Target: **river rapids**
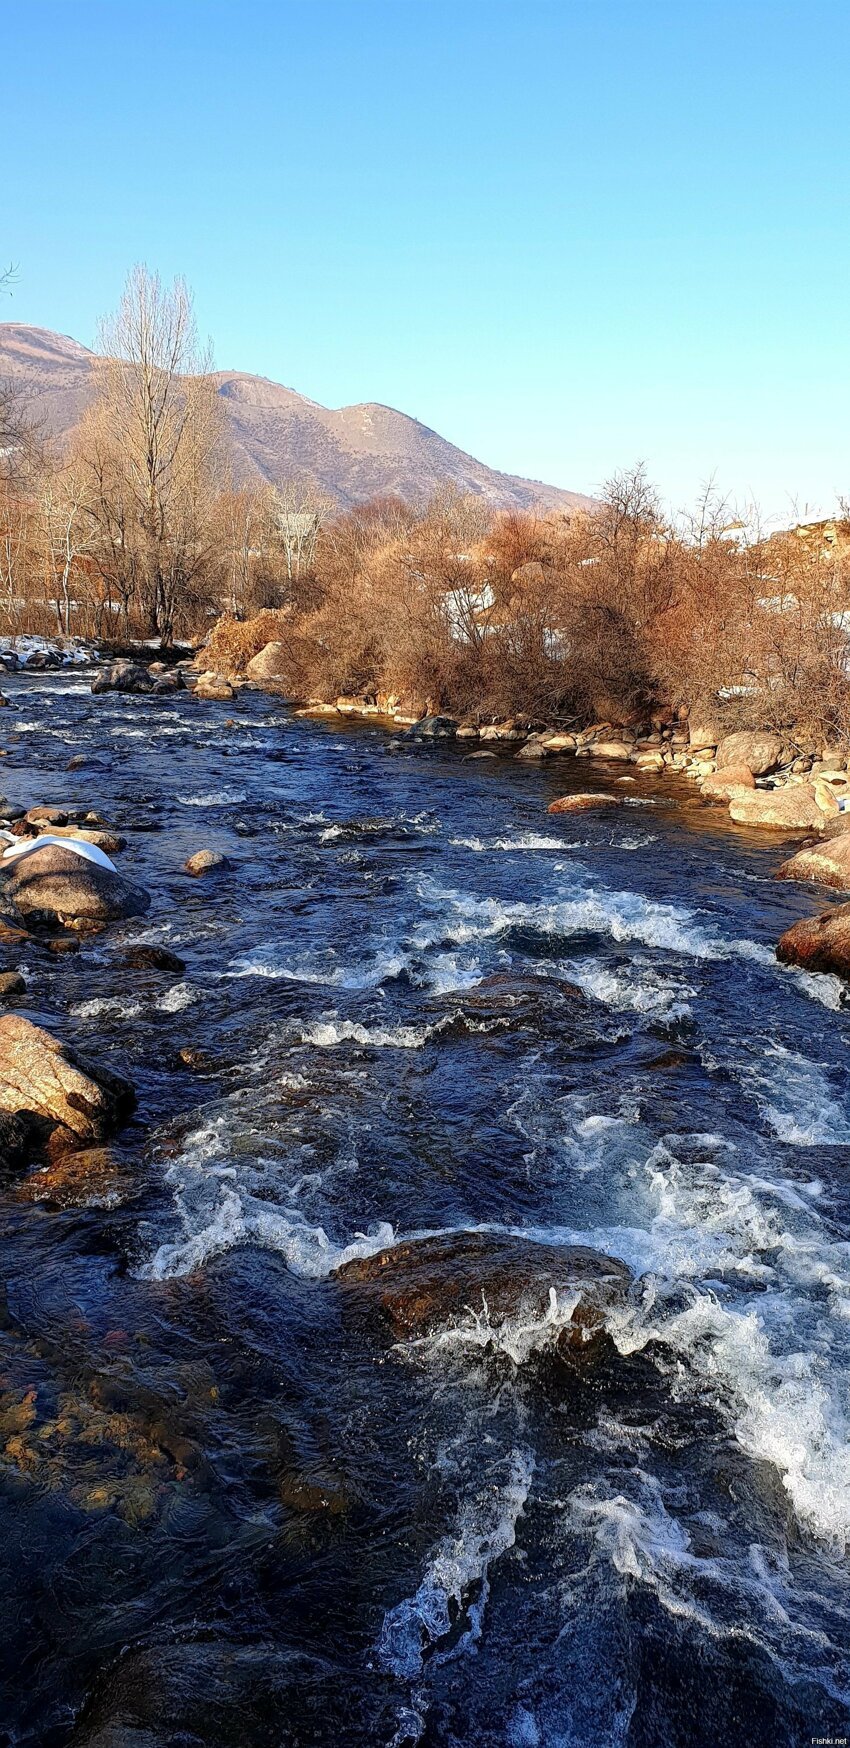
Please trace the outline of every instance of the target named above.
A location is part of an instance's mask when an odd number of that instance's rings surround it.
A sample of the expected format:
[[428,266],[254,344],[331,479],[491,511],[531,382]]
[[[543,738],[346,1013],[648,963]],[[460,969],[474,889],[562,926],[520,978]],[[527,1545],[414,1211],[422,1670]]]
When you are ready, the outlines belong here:
[[[605,767],[625,804],[605,812],[546,817],[549,799],[595,781],[588,763],[465,762],[458,748],[413,746],[377,728],[295,719],[280,700],[246,691],[231,705],[90,693],[84,675],[9,678],[0,784],[10,804],[92,805],[129,841],[116,863],[153,894],[151,910],[57,957],[24,943],[11,958],[28,983],[21,1011],[136,1084],[139,1113],[120,1139],[121,1182],[76,1207],[29,1199],[19,1179],[2,1182],[0,1369],[0,1591],[3,1621],[0,1744],[13,1748],[700,1748],[846,1737],[850,1712],[850,1014],[840,982],[779,967],[773,943],[815,901],[811,891],[773,883],[778,848],[728,826],[687,788]],[[538,1321],[492,1324],[484,1294],[446,1328],[389,1340],[341,1293],[336,1267],[412,1236],[461,1228],[588,1246],[628,1264],[634,1281],[591,1365],[572,1371],[559,1358],[556,1298]],[[165,946],[186,961],[181,975],[121,963],[134,944]],[[231,870],[194,881],[180,870],[204,846],[227,852]]]

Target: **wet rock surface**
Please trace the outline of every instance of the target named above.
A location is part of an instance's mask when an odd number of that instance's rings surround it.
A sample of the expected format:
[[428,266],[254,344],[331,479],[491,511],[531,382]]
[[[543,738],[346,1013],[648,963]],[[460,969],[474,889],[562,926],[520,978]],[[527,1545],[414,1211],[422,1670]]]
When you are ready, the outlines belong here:
[[129,1082],[72,1051],[52,1034],[21,1016],[0,1016],[0,1110],[34,1123],[40,1133],[58,1130],[75,1138],[77,1143],[100,1141],[120,1127],[135,1106],[135,1092]]
[[831,972],[843,977],[850,977],[850,904],[843,904],[812,918],[805,918],[796,923],[783,934],[777,946],[777,957],[781,962],[798,966],[816,972]]
[[403,1242],[373,1256],[342,1264],[335,1277],[345,1286],[372,1289],[396,1336],[423,1336],[465,1317],[479,1318],[493,1328],[512,1319],[542,1319],[552,1305],[552,1293],[567,1310],[566,1321],[558,1336],[559,1351],[586,1352],[604,1326],[605,1310],[623,1301],[631,1278],[627,1267],[584,1247],[557,1247],[510,1236],[481,1232],[454,1232]]
[[593,792],[576,793],[560,797],[548,804],[548,813],[569,813],[589,811],[607,807],[622,805],[623,797],[608,792],[597,791]]

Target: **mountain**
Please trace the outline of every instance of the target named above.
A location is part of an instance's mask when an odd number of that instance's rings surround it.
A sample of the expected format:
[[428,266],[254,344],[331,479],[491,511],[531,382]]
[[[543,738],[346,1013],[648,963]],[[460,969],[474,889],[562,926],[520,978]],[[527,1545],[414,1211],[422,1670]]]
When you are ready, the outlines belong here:
[[[463,492],[482,496],[497,509],[589,507],[593,500],[580,494],[490,469],[412,417],[375,402],[331,410],[267,379],[236,371],[220,371],[215,376],[232,437],[235,472],[241,484],[258,479],[277,483],[294,476],[308,480],[342,508],[381,494],[394,493],[411,502],[422,502],[440,485],[451,484]],[[92,396],[95,355],[70,338],[41,328],[0,322],[0,378],[17,380],[25,399],[33,405],[49,435],[60,440],[75,427]]]

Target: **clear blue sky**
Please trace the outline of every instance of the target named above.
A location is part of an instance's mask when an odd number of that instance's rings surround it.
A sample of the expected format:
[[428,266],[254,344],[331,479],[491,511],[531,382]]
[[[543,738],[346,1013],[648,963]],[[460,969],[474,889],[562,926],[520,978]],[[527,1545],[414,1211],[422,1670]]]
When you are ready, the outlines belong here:
[[329,405],[372,399],[403,408],[494,466],[590,490],[616,467],[643,458],[668,499],[688,500],[713,471],[723,485],[780,513],[790,502],[829,507],[850,488],[848,416],[850,305],[849,7],[846,0],[716,0],[298,0],[2,0],[4,170],[0,254],[19,263],[19,280],[0,317],[64,330],[90,345],[100,315],[115,305],[126,269],[137,259],[192,283],[201,331],[212,336],[217,364],[268,374]]

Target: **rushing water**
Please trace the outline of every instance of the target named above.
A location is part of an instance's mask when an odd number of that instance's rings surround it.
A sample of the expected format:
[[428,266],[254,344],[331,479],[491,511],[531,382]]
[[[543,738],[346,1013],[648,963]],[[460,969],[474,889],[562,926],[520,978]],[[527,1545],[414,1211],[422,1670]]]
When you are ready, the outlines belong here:
[[[11,1181],[2,1198],[3,1315],[0,1336],[0,1487],[4,1680],[0,1743],[55,1748],[330,1748],[338,1743],[433,1748],[586,1748],[798,1743],[846,1733],[850,1700],[849,1018],[839,983],[778,968],[772,944],[813,895],[771,882],[777,854],[694,802],[606,767],[631,805],[606,813],[546,817],[551,795],[595,780],[587,765],[465,762],[457,749],[410,747],[377,730],[295,721],[275,699],[245,693],[230,707],[177,698],[91,698],[82,676],[10,680],[0,783],[12,803],[90,803],[129,837],[120,865],[154,893],[150,914],[88,940],[74,957],[8,948],[28,981],[25,1011],[136,1082],[140,1111],[122,1139],[126,1189],[84,1209],[29,1202]],[[451,1330],[395,1347],[341,1293],[334,1265],[410,1234],[483,1226],[591,1245],[629,1263],[636,1284],[598,1364],[572,1375],[556,1359],[557,1316],[494,1332],[481,1305]],[[168,946],[187,962],[184,976],[125,968],[120,955],[139,941]],[[204,845],[226,850],[233,872],[197,881],[180,873],[187,854]],[[497,972],[505,979],[496,1009],[475,986]],[[68,774],[71,752],[92,762]]]

